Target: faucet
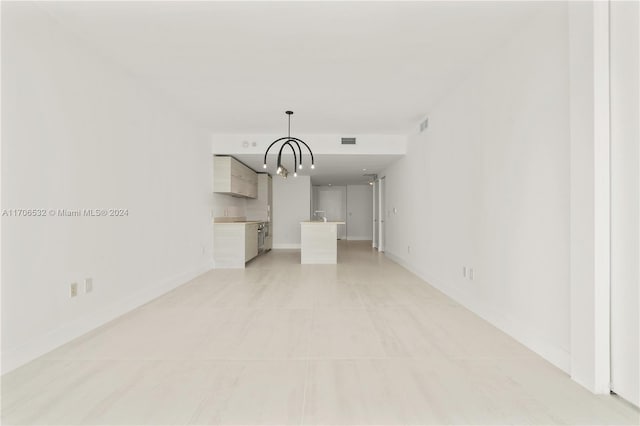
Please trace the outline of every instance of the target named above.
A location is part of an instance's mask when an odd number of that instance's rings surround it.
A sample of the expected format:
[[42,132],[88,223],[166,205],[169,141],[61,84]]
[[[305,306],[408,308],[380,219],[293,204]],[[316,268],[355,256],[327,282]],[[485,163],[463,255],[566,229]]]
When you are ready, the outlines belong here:
[[322,215],[323,216],[319,216],[318,213],[323,213],[324,215],[325,211],[321,211],[319,210],[314,212],[314,216],[318,216],[322,218],[324,222],[327,222],[327,220],[326,216]]

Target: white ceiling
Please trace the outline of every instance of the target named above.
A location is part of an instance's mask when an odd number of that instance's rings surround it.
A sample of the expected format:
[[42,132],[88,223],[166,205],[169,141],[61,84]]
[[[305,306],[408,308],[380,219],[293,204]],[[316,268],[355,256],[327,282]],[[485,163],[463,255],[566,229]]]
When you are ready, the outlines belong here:
[[[323,154],[314,156],[317,167],[311,170],[306,162],[305,168],[299,171],[299,175],[310,175],[313,185],[327,185],[366,184],[372,179],[364,174],[379,174],[388,166],[399,159],[403,155],[373,155]],[[263,156],[259,154],[233,154],[234,157],[248,166],[259,172],[263,172]],[[283,154],[283,164],[290,172],[288,179],[293,179],[293,156]],[[268,172],[276,178],[282,178],[275,175],[276,163],[276,155],[268,155]],[[309,159],[305,157],[305,162]]]
[[[36,3],[88,45],[161,94],[211,132],[219,134],[286,134],[285,110],[295,110],[292,134],[332,134],[350,136],[365,134],[401,135],[412,133],[442,96],[473,69],[474,64],[502,43],[534,14],[555,6],[552,2],[497,1],[367,2],[284,2],[129,1],[45,2]],[[319,155],[316,164],[323,164],[312,173],[313,184],[344,184],[367,183],[364,173],[379,173],[399,157],[395,155]],[[261,170],[262,161],[259,155],[234,155],[257,170]]]
[[39,2],[64,26],[132,74],[164,94],[172,102],[214,133],[278,133],[285,130],[283,110],[295,110],[295,133],[368,134],[408,134],[451,86],[471,70],[475,62],[505,40],[534,13],[554,5],[547,2],[452,2],[152,2],[90,2]]

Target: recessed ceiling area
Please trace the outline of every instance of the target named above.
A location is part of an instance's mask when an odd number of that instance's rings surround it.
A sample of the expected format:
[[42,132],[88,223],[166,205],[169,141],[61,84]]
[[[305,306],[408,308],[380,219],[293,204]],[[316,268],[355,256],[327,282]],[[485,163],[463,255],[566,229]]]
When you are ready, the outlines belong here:
[[[340,185],[367,184],[372,178],[363,175],[368,174],[379,174],[390,165],[402,157],[402,155],[358,155],[338,154],[334,155],[324,154],[315,156],[315,169],[311,170],[308,166],[299,171],[299,175],[311,176],[311,182],[315,185]],[[263,156],[256,154],[236,154],[232,156],[258,172],[263,172]],[[283,179],[275,174],[276,168],[276,155],[268,155],[268,172],[273,175],[275,179]],[[290,172],[288,179],[293,179],[293,156],[283,154],[283,164]],[[308,159],[305,154],[305,162]]]
[[557,7],[558,2],[521,1],[335,2],[152,2],[116,2],[39,2],[38,6],[44,8],[67,30],[88,48],[111,60],[213,133],[277,133],[282,131],[282,112],[289,109],[296,111],[295,132],[314,134],[406,134],[412,131],[444,94],[473,70],[474,64],[514,34],[523,23],[545,8]]

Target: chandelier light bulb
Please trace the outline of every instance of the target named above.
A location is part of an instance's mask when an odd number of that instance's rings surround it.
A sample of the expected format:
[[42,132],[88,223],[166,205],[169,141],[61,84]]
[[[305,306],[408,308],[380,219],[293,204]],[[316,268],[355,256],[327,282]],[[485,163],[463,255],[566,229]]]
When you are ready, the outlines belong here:
[[315,166],[312,162],[311,167],[311,169],[315,169]]
[[265,162],[263,165],[263,169],[267,169],[267,165]]

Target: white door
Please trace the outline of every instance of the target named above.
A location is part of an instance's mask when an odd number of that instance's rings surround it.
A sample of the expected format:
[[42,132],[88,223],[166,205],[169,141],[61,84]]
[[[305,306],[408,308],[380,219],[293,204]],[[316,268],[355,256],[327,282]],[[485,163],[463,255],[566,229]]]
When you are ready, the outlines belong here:
[[378,236],[379,232],[378,223],[379,212],[378,189],[378,182],[376,181],[373,185],[373,201],[372,205],[373,213],[373,232],[372,245],[374,248],[378,248]]
[[[326,212],[324,214],[328,221],[346,221],[346,187],[339,187],[334,186],[330,187],[318,187],[318,198],[315,210]],[[337,239],[346,239],[346,225],[337,225]]]
[[379,179],[379,190],[378,188],[379,196],[379,224],[378,247],[378,251],[383,252],[385,251],[386,237],[386,212],[385,177]]
[[611,43],[610,68],[611,87],[611,269],[611,390],[636,406],[640,406],[640,379],[639,328],[640,234],[640,150],[638,144],[640,137],[640,125],[638,121],[640,115],[639,82],[639,39],[640,5],[636,2],[610,2]]

